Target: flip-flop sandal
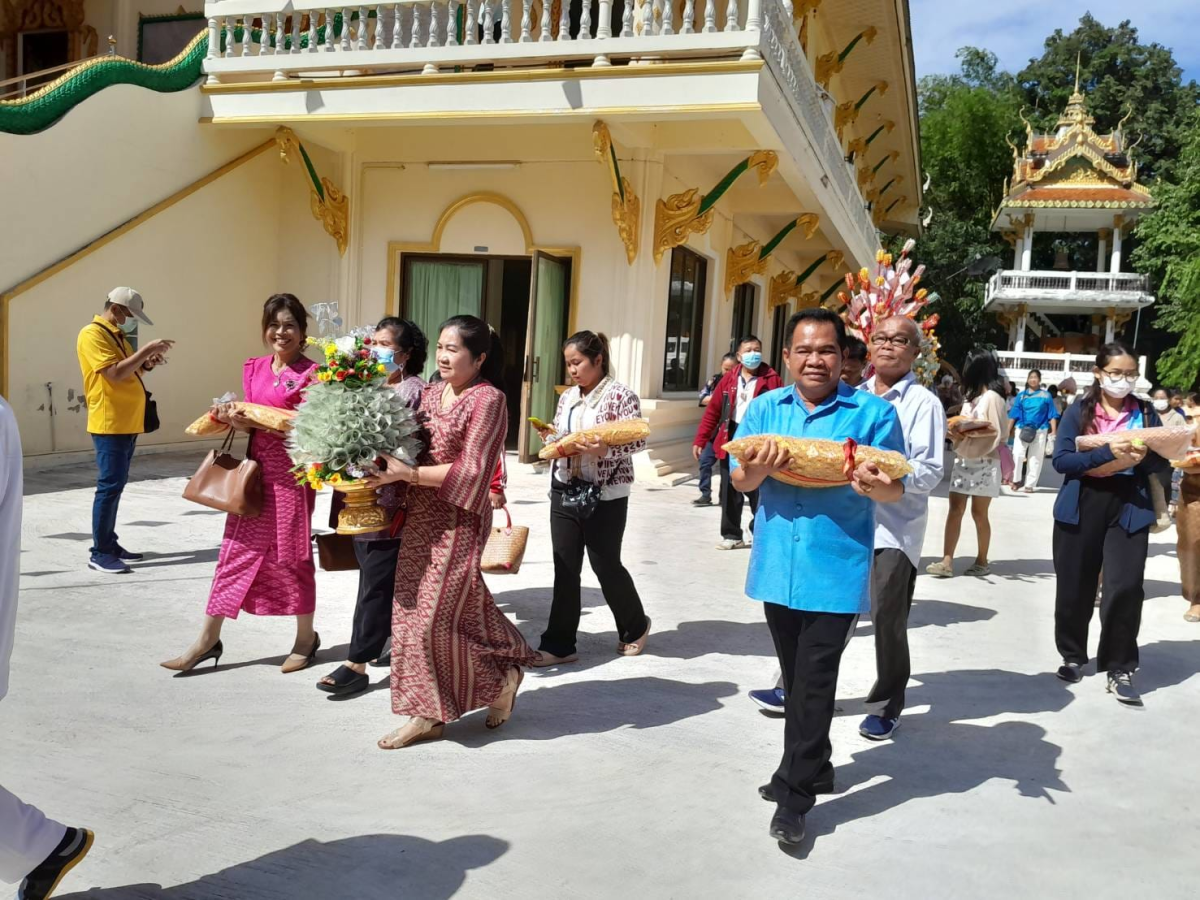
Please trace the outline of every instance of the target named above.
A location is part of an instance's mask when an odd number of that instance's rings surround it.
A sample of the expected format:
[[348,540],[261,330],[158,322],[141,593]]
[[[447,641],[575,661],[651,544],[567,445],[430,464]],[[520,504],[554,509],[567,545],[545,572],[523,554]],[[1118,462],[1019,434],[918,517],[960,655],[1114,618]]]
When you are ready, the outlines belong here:
[[320,690],[338,696],[345,696],[361,692],[369,688],[370,678],[365,674],[360,674],[342,665],[326,676],[333,684],[327,683],[323,679],[317,682],[316,687]]
[[1193,623],[1200,622],[1200,613],[1192,612],[1190,609],[1183,617],[1185,621]]
[[577,662],[579,658],[577,654],[571,654],[562,657],[556,656],[546,651],[538,651],[539,655],[535,661],[528,664],[533,668],[541,668],[550,667]]
[[981,577],[989,575],[991,571],[989,566],[984,566],[976,564],[972,564],[964,573],[965,576]]
[[930,563],[926,570],[927,574],[935,577],[944,578],[949,578],[954,577],[954,573],[953,569],[940,562]]

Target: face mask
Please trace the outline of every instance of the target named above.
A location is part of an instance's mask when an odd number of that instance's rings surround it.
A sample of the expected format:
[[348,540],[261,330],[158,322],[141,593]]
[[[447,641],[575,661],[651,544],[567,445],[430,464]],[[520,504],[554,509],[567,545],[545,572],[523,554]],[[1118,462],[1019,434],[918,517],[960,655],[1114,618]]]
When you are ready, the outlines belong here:
[[1156,411],[1163,412],[1169,408],[1169,401],[1164,399],[1157,399],[1153,401],[1153,405]]
[[388,375],[400,368],[394,361],[394,350],[390,348],[385,348],[377,346],[374,351],[378,361],[384,365]]
[[1131,379],[1108,376],[1103,376],[1101,382],[1102,390],[1111,397],[1118,399],[1126,398],[1135,388],[1135,379]]
[[743,352],[741,359],[744,367],[752,370],[757,368],[762,363],[762,352],[754,351]]
[[134,334],[137,330],[138,322],[135,318],[131,317],[126,319],[126,321],[119,326],[125,334]]

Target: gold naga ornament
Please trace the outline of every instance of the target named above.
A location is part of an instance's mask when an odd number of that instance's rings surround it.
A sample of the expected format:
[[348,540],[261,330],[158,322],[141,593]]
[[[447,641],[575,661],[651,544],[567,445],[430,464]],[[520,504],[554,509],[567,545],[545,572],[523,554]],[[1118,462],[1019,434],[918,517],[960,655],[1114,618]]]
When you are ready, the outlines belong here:
[[319,177],[312,162],[303,145],[289,127],[281,126],[277,131],[275,137],[280,153],[281,162],[288,163],[290,155],[298,153],[304,164],[310,183],[310,208],[313,215],[335,241],[340,255],[344,256],[348,247],[349,233],[349,198],[343,193],[326,177]]
[[890,133],[894,130],[896,122],[890,120],[886,120],[866,138],[858,137],[851,141],[847,147],[847,161],[852,162],[859,156],[865,156],[870,146],[883,132]]
[[764,185],[778,165],[778,156],[774,151],[759,150],[738,164],[708,193],[701,196],[698,189],[692,188],[657,201],[656,205],[654,235],[654,259],[656,264],[660,262],[665,252],[686,242],[689,235],[707,233],[714,219],[716,203],[740,176],[751,170],[757,171],[760,185]]
[[798,275],[790,270],[786,270],[773,277],[770,282],[768,297],[768,311],[772,310],[794,299],[798,301],[800,309],[819,306],[822,299],[816,292],[803,292],[802,287],[805,281],[814,274],[819,267],[828,262],[835,269],[844,265],[844,255],[841,251],[830,250],[820,256]]
[[819,216],[812,213],[804,213],[789,222],[764,246],[753,240],[727,251],[724,288],[727,300],[736,286],[746,283],[755,275],[765,274],[769,258],[774,251],[795,228],[803,227],[806,240],[812,238],[820,224]]
[[847,58],[860,42],[864,42],[870,46],[879,32],[873,25],[856,34],[839,54],[837,51],[831,51],[818,57],[815,67],[815,81],[827,90],[832,76],[839,73],[843,70]]
[[887,81],[881,80],[870,88],[856,101],[849,101],[840,104],[835,108],[834,122],[839,140],[843,139],[846,128],[856,122],[864,104],[877,92],[882,96],[887,92],[889,85]]
[[620,238],[625,246],[628,264],[632,265],[637,257],[640,225],[640,200],[636,195],[629,181],[621,175],[619,163],[608,127],[603,121],[597,121],[593,127],[594,150],[598,160],[608,169],[613,184],[612,205],[612,217]]

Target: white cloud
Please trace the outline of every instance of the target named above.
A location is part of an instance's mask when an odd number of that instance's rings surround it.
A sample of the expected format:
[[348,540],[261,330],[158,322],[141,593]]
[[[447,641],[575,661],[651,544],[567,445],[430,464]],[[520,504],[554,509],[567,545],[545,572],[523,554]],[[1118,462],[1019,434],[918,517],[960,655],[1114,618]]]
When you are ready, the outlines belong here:
[[1142,0],[1134,5],[1126,0],[1059,0],[1058,4],[1039,0],[939,0],[910,0],[913,36],[918,74],[958,72],[957,49],[967,45],[987,48],[998,55],[1002,68],[1015,72],[1042,53],[1044,41],[1056,28],[1070,34],[1084,13],[1089,12],[1102,23],[1112,28],[1127,18],[1138,30],[1140,39],[1170,47],[1186,78],[1200,79],[1200,4],[1192,0]]

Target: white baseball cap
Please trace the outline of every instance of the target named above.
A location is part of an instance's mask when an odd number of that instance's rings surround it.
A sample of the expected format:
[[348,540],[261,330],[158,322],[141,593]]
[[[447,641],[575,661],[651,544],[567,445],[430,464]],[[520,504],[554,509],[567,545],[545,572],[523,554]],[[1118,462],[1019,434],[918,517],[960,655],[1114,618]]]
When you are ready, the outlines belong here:
[[148,325],[154,325],[144,312],[144,301],[139,292],[129,287],[115,287],[108,295],[108,301],[113,304],[124,306],[132,312],[136,318]]

